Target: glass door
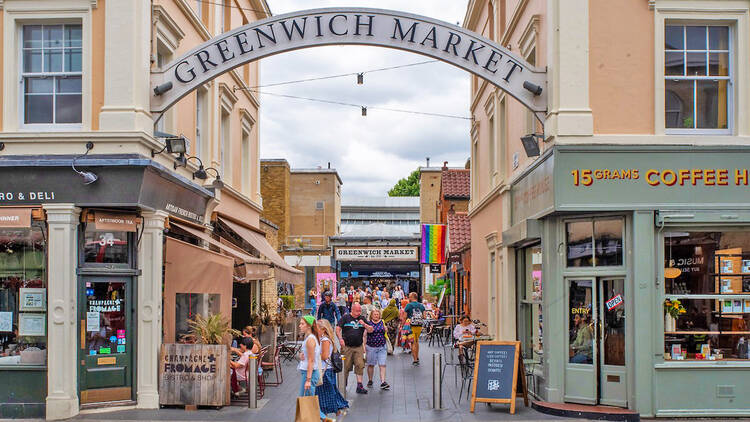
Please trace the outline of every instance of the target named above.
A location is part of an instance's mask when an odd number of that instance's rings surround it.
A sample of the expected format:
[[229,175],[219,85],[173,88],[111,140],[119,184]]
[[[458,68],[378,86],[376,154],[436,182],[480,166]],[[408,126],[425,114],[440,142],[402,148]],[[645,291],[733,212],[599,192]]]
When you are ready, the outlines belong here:
[[599,279],[599,305],[601,318],[599,338],[599,345],[601,351],[600,374],[600,404],[627,407],[627,390],[625,360],[625,333],[624,278]]
[[598,349],[595,345],[596,329],[596,321],[598,321],[598,307],[596,306],[597,290],[596,280],[591,278],[568,279],[567,334],[567,356],[565,370],[565,401],[588,404],[596,404],[598,397],[597,373]]
[[79,383],[81,394],[81,404],[132,400],[132,391],[133,321],[131,285],[131,279],[127,277],[84,277],[79,300],[80,320],[80,354]]

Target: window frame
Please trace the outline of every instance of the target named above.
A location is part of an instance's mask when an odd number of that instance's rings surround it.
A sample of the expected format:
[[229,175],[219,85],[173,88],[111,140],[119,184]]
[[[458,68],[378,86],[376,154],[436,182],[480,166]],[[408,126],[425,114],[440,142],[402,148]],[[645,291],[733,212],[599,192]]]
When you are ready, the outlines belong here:
[[[662,43],[661,50],[662,59],[661,74],[663,85],[663,100],[664,105],[661,110],[663,118],[665,134],[670,135],[732,135],[734,131],[735,119],[735,90],[736,44],[735,40],[736,30],[733,23],[722,21],[709,21],[698,19],[694,20],[678,19],[665,19],[662,28],[663,39],[666,40],[666,26],[681,26],[685,28],[683,32],[683,50],[666,50],[666,41]],[[721,129],[697,128],[667,128],[666,123],[666,81],[694,81],[693,96],[693,115],[696,116],[698,103],[696,86],[698,81],[710,81],[727,80],[727,128]],[[687,38],[685,34],[687,26],[695,26],[706,27],[715,26],[726,27],[728,31],[728,47],[726,51],[728,55],[728,76],[710,76],[666,75],[666,53],[681,51],[685,54],[691,52],[700,52],[704,50],[687,50]],[[704,53],[708,54],[714,51],[710,49],[707,30],[706,49]],[[684,58],[683,66],[687,67],[687,59]],[[724,52],[724,50],[714,50],[717,52]],[[698,125],[696,120],[693,125]]]
[[[17,21],[16,29],[17,43],[17,59],[16,68],[19,81],[18,92],[17,120],[19,129],[35,131],[77,131],[83,129],[86,115],[90,111],[86,106],[88,93],[86,87],[87,79],[86,75],[87,55],[85,51],[87,47],[86,30],[83,20],[59,19],[46,19],[30,21]],[[65,26],[81,26],[81,70],[77,72],[54,72],[28,73],[24,72],[24,27],[38,25],[42,27],[62,25],[64,34]],[[65,77],[69,76],[80,77],[81,81],[81,123],[54,123],[55,110],[54,101],[52,110],[53,116],[53,123],[26,123],[25,116],[26,97],[25,93],[26,83],[26,78],[35,77],[53,78],[53,102],[57,95],[55,91],[55,82],[59,76]],[[63,66],[64,70],[64,52],[65,48],[63,45]]]
[[[595,270],[604,269],[610,270],[626,268],[628,264],[627,259],[627,240],[628,220],[627,216],[620,214],[614,215],[595,215],[583,217],[566,219],[562,220],[561,229],[562,231],[563,247],[564,255],[562,259],[564,260],[564,272],[573,274]],[[597,265],[596,259],[595,222],[603,220],[620,220],[622,223],[621,237],[622,241],[622,265]],[[567,233],[568,223],[588,222],[591,224],[592,246],[592,266],[568,266],[568,246]]]

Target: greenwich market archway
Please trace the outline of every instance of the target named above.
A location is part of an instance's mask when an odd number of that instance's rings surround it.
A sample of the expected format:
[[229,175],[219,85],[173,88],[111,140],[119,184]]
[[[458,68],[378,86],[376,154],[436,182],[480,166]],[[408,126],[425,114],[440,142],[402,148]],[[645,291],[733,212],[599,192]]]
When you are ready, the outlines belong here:
[[427,17],[396,11],[365,8],[326,8],[300,11],[276,16],[249,24],[219,35],[207,41],[151,74],[151,85],[153,92],[151,99],[151,111],[157,120],[175,103],[203,84],[238,66],[273,55],[299,49],[330,45],[359,45],[384,47],[408,51],[443,61],[483,78],[515,98],[534,113],[540,122],[544,121],[546,110],[546,72],[530,65],[512,52],[488,39],[458,26]]

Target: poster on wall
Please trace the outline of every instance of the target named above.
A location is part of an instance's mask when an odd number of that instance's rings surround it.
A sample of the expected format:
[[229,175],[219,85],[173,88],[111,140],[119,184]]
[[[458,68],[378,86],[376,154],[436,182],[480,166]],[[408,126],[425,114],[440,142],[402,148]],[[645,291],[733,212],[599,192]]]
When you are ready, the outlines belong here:
[[322,296],[325,291],[330,291],[333,295],[332,299],[335,301],[337,292],[337,284],[336,273],[317,273],[316,276],[316,289],[317,293],[316,298],[316,303],[322,303],[323,298]]
[[0,332],[11,332],[12,328],[13,312],[0,312]]

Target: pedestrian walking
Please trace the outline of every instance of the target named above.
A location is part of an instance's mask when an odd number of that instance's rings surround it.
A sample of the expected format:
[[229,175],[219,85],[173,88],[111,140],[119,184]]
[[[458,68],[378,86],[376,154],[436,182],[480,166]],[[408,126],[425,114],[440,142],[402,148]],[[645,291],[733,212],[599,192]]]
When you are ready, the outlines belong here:
[[391,299],[385,308],[382,313],[382,318],[387,328],[387,341],[390,341],[391,345],[391,354],[397,344],[396,342],[398,338],[399,324],[399,312],[397,308],[395,299]]
[[338,416],[344,415],[349,406],[348,403],[341,394],[337,387],[336,376],[331,363],[331,355],[337,350],[337,346],[334,340],[335,338],[333,328],[327,319],[322,319],[317,322],[320,328],[321,342],[321,359],[324,372],[323,380],[323,384],[316,389],[319,399],[320,408],[322,413],[327,414],[335,413]]
[[367,333],[366,348],[366,352],[368,379],[367,388],[373,387],[374,369],[375,365],[379,366],[379,371],[381,383],[380,386],[381,390],[389,390],[390,386],[386,381],[386,362],[387,358],[386,337],[386,326],[381,317],[381,312],[378,308],[371,311],[371,317],[366,328]]
[[311,306],[310,316],[311,315],[315,315],[317,310],[317,306],[316,299],[317,293],[315,289],[311,289],[308,294],[309,299]]
[[405,298],[403,290],[402,290],[400,285],[397,285],[393,293],[392,298],[396,299],[397,305]]
[[414,339],[412,347],[413,365],[418,367],[420,363],[419,356],[419,339],[421,332],[422,326],[424,323],[424,317],[425,307],[417,301],[418,299],[416,292],[411,292],[409,295],[409,302],[404,309],[409,320]]
[[383,309],[387,308],[390,302],[390,296],[388,292],[387,291],[383,291],[382,295],[381,304],[381,308]]
[[329,291],[324,291],[324,300],[318,308],[317,313],[317,320],[324,319],[329,321],[333,327],[336,325],[337,321],[341,319],[341,314],[338,307],[332,302],[332,293]]
[[370,295],[366,295],[363,300],[363,302],[361,306],[362,308],[362,316],[363,314],[365,320],[369,320],[370,316],[370,314],[375,307],[372,302],[372,298]]
[[365,363],[364,358],[364,345],[365,323],[362,317],[362,312],[361,305],[355,301],[349,314],[343,316],[336,327],[336,334],[339,339],[345,361],[344,370],[344,376],[346,381],[353,366],[357,381],[357,387],[356,392],[359,394],[367,394],[367,390],[363,385],[363,376]]
[[[319,330],[315,318],[310,315],[305,315],[300,320],[298,329],[302,332],[305,339],[302,349],[299,355],[300,361],[298,365],[298,369],[301,375],[301,383],[299,393],[299,397],[312,396],[316,394],[316,386],[321,376],[320,368],[322,367],[321,356],[321,348],[319,338]],[[320,418],[325,419],[326,415],[320,412]]]
[[348,311],[347,302],[348,296],[346,292],[345,288],[341,287],[339,295],[338,293],[336,300],[336,303],[338,307],[340,315],[345,315]]

